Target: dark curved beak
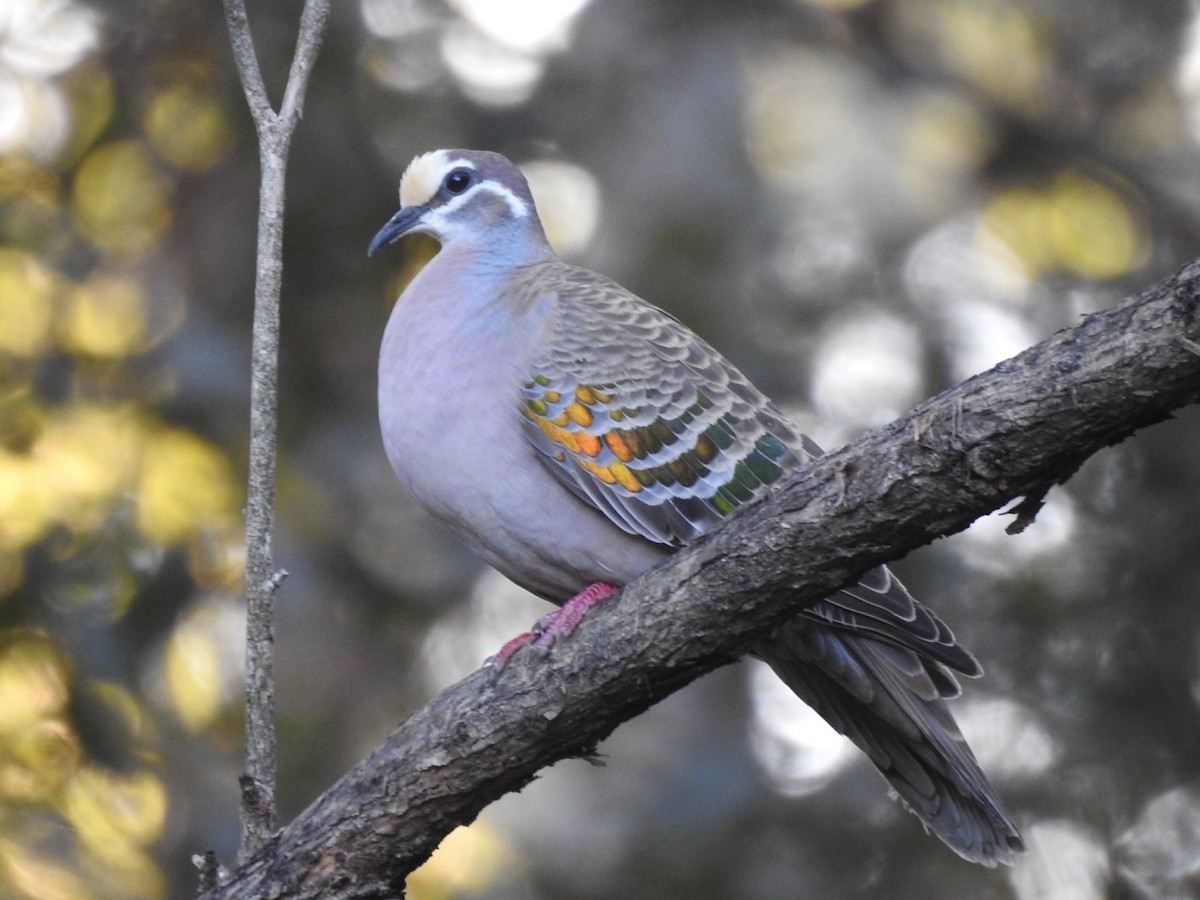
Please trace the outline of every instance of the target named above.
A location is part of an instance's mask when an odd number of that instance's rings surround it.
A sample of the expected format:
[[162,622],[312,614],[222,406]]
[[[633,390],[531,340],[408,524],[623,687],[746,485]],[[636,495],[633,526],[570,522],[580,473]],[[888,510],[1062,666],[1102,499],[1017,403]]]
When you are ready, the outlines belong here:
[[401,208],[377,233],[369,244],[368,251],[368,256],[372,255],[383,246],[393,243],[415,228],[424,214],[427,210],[427,206],[411,206]]

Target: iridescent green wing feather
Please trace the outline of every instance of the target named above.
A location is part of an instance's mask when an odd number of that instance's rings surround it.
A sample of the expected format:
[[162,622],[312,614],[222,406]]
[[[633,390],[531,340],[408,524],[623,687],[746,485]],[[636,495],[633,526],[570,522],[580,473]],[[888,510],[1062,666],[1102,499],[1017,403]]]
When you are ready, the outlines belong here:
[[[813,441],[790,426],[777,408],[719,353],[670,316],[593,273],[555,263],[554,269],[531,272],[529,282],[557,293],[557,313],[524,380],[521,407],[527,434],[550,469],[568,489],[627,531],[670,546],[685,544],[764,491],[786,471],[822,452]],[[915,651],[928,662],[926,669],[945,697],[958,691],[951,670],[973,676],[979,673],[978,663],[956,640],[944,622],[916,602],[884,566],[866,573],[861,581],[804,610],[803,617]]]
[[790,427],[773,404],[720,355],[670,316],[590,273],[563,266],[554,275],[559,311],[525,382],[522,408],[528,435],[560,480],[576,494],[598,508],[625,530],[671,546],[687,542],[760,493],[806,456],[803,438]]

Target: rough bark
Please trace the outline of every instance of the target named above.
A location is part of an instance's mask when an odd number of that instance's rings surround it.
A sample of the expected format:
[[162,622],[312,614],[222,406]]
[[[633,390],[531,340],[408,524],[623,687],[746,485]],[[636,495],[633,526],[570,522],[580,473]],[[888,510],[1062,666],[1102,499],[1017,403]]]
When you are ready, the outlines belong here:
[[296,48],[279,114],[272,109],[257,62],[243,0],[224,0],[232,50],[258,137],[260,164],[260,186],[252,343],[249,462],[246,514],[246,741],[247,769],[241,780],[241,833],[239,860],[258,851],[276,828],[276,761],[274,723],[273,630],[275,594],[286,573],[275,568],[272,549],[276,471],[277,388],[285,174],[291,138],[300,119],[309,76],[321,44],[329,11],[329,0],[306,0],[300,23]]
[[346,775],[208,897],[400,897],[405,878],[453,827],[471,821],[489,802],[528,783],[541,768],[566,757],[589,755],[612,729],[700,675],[734,659],[760,635],[811,602],[856,579],[869,568],[899,557],[1019,497],[1018,524],[1029,520],[1047,491],[1072,475],[1087,457],[1200,398],[1200,262],[1109,310],[1094,315],[912,410],[908,415],[789,475],[765,498],[596,608],[571,637],[540,658],[530,649],[519,650],[494,682],[478,671],[412,714],[375,752]]

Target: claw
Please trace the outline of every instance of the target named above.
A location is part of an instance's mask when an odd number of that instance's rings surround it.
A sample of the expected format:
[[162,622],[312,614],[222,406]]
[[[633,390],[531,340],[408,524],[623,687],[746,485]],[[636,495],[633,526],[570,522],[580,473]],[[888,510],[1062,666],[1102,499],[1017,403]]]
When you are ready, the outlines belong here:
[[522,633],[505,643],[496,654],[485,660],[484,667],[489,669],[489,680],[494,680],[502,670],[511,656],[523,645],[531,643],[540,657],[544,657],[556,641],[571,634],[588,611],[599,602],[620,590],[618,585],[601,581],[592,584],[569,599],[559,608],[553,610],[541,618],[531,632]]
[[537,635],[535,631],[521,633],[507,642],[493,655],[485,660],[483,667],[488,670],[488,682],[494,681],[506,665],[509,658],[523,645],[535,639]]
[[617,592],[621,588],[611,583],[601,581],[592,584],[569,599],[563,606],[548,613],[535,626],[533,644],[541,656],[545,656],[556,641],[569,636],[590,609],[602,600]]

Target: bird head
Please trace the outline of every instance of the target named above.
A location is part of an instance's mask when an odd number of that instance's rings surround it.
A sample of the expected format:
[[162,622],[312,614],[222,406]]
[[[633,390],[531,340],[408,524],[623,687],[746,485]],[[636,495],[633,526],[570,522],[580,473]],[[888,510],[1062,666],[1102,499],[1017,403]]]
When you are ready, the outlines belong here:
[[512,242],[530,242],[531,248],[544,249],[547,244],[526,179],[512,162],[500,154],[485,151],[440,149],[423,154],[413,159],[402,176],[399,189],[400,209],[378,232],[369,245],[368,255],[408,234],[421,233],[429,235],[444,246],[459,240],[497,244],[495,238],[502,235]]

